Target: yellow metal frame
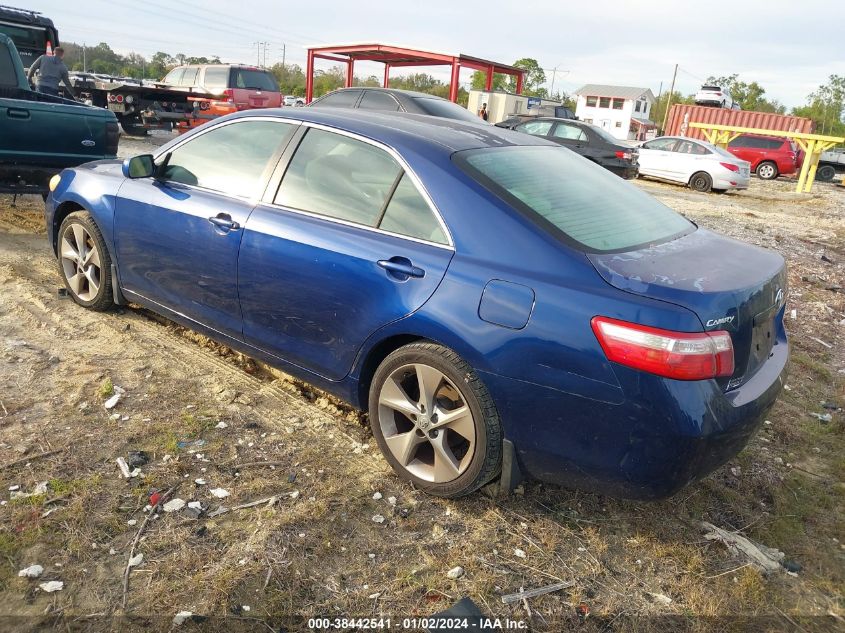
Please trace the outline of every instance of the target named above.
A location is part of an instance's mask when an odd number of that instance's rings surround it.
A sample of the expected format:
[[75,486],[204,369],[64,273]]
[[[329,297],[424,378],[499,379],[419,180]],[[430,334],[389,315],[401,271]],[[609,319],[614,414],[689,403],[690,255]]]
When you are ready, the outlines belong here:
[[821,154],[838,144],[845,143],[845,137],[828,136],[805,133],[742,127],[690,122],[689,127],[701,130],[706,139],[712,144],[727,148],[728,143],[740,135],[746,133],[789,138],[794,140],[806,154],[799,175],[796,193],[807,193],[811,191]]

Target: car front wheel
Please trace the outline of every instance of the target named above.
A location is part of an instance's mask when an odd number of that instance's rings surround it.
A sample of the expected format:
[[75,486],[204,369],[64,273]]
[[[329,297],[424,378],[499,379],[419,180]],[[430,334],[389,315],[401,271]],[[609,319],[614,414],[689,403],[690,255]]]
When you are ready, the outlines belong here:
[[776,179],[778,175],[778,170],[776,164],[770,161],[766,161],[759,164],[756,170],[756,173],[759,178],[766,180]]
[[471,493],[495,477],[501,468],[502,435],[500,421],[490,394],[471,367],[451,349],[432,343],[413,343],[398,349],[386,357],[374,375],[369,394],[369,418],[374,437],[385,457],[397,474],[430,494],[450,498],[462,496]]
[[110,309],[113,304],[110,257],[101,233],[88,212],[78,211],[70,214],[64,219],[59,230],[58,245],[58,254],[59,271],[69,294],[74,301],[84,307],[100,311]]

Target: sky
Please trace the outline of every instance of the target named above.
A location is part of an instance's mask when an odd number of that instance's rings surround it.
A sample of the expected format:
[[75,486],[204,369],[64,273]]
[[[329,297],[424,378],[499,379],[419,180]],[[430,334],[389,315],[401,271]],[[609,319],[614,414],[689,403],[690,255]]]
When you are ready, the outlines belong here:
[[[691,95],[710,76],[737,74],[742,81],[758,81],[766,90],[766,95],[790,107],[806,104],[807,95],[834,74],[845,75],[845,47],[842,43],[845,24],[844,0],[615,0],[594,0],[582,3],[538,0],[527,2],[432,0],[422,2],[363,0],[342,2],[317,0],[27,0],[26,8],[42,12],[55,22],[62,40],[95,45],[103,40],[120,53],[135,51],[148,57],[158,50],[195,56],[219,55],[223,61],[255,63],[259,47],[255,42],[267,42],[267,65],[284,60],[305,66],[307,46],[366,42],[399,45],[446,53],[462,53],[506,63],[525,57],[535,58],[546,72],[548,89],[554,73],[554,87],[570,93],[587,83],[635,86],[668,91],[676,62],[679,66],[675,90]],[[383,65],[356,63],[356,74],[383,76]],[[429,67],[410,72],[426,72],[448,82],[447,70]],[[462,84],[470,82],[471,70],[461,73]],[[24,0],[4,0],[11,5]]]

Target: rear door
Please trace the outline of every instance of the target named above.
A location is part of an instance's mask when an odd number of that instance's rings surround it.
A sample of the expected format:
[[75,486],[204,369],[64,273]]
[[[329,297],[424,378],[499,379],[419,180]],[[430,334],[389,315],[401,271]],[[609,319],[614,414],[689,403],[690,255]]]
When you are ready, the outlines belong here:
[[553,126],[549,139],[575,150],[582,155],[589,155],[592,153],[589,140],[585,132],[579,126],[558,122]]
[[679,140],[673,148],[674,159],[668,162],[668,177],[679,182],[687,183],[695,172],[705,171],[712,173],[710,160],[711,154],[710,150],[692,140]]
[[297,125],[272,119],[246,119],[215,126],[174,148],[160,178],[127,179],[120,189],[115,212],[115,238],[121,283],[129,296],[133,293],[237,339],[242,338],[242,323],[237,288],[237,261],[244,227],[282,150],[295,131]]
[[239,257],[239,288],[246,341],[274,355],[334,381],[347,375],[363,342],[379,328],[413,312],[425,303],[439,285],[453,254],[448,234],[434,207],[405,168],[388,150],[370,141],[315,128],[308,129],[286,167],[277,192],[265,198],[248,220]]
[[671,173],[673,169],[672,163],[675,157],[674,156],[673,150],[678,141],[676,138],[659,138],[643,144],[640,148],[638,158],[640,174],[663,178],[671,178]]

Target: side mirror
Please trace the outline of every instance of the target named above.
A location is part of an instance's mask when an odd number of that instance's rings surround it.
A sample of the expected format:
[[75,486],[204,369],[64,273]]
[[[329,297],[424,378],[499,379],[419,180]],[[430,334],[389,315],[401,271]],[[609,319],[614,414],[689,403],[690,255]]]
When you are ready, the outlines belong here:
[[154,159],[152,155],[147,154],[136,156],[123,161],[122,170],[124,177],[133,179],[146,178],[153,176],[155,169]]

